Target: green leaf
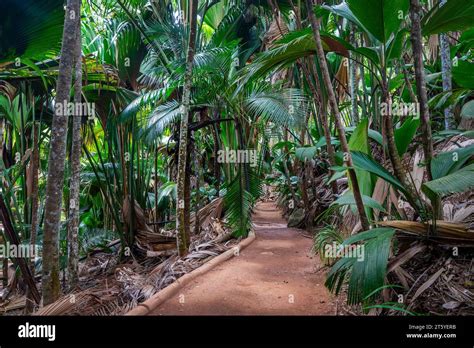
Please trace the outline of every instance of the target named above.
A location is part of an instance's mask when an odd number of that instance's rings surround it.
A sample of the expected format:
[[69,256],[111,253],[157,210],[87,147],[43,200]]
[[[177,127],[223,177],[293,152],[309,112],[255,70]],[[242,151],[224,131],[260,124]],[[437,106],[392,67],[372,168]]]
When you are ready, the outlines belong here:
[[452,74],[453,72],[453,78],[457,85],[464,88],[470,89],[474,89],[474,63],[470,63],[463,60],[457,60],[453,65]]
[[233,180],[228,184],[226,186],[226,191],[224,197],[224,203],[226,211],[226,217],[229,224],[232,228],[235,236],[246,236],[251,226],[251,219],[252,209],[256,199],[261,195],[262,184],[262,180],[256,175],[252,169],[241,168],[244,166],[240,166],[237,174]]
[[370,138],[375,141],[380,145],[383,146],[383,138],[380,132],[376,131],[372,129],[370,129],[369,128],[368,133],[369,138]]
[[452,194],[466,192],[470,190],[474,189],[474,164],[465,167],[453,173],[431,181],[427,182],[422,185],[422,190],[431,200],[435,195],[441,197],[441,198]]
[[350,151],[359,151],[367,154],[369,153],[368,132],[368,118],[363,118],[354,130],[349,140],[348,144]]
[[473,119],[474,117],[474,100],[472,100],[463,105],[461,112],[461,117],[468,119]]
[[359,54],[368,58],[374,63],[377,65],[380,65],[380,61],[377,49],[373,47],[360,47],[356,49],[355,48],[354,52]]
[[385,169],[385,168],[376,162],[367,155],[363,153],[355,151],[351,153],[354,167],[359,169],[368,171],[383,179],[389,183],[401,192],[406,194],[406,190],[402,183]]
[[399,128],[394,131],[394,135],[395,141],[399,156],[401,156],[405,153],[413,139],[415,135],[420,124],[420,118],[411,118],[406,119],[400,128]]
[[405,38],[409,36],[409,31],[406,29],[404,29],[400,31],[389,41],[386,51],[386,55],[388,60],[393,59],[398,59],[401,55],[403,48],[405,40]]
[[304,161],[309,159],[313,159],[316,153],[317,149],[317,147],[313,146],[311,147],[299,147],[295,149],[295,155],[300,161]]
[[2,27],[0,45],[0,62],[11,61],[16,58],[28,58],[34,60],[41,60],[54,57],[59,53],[64,19],[63,0],[44,0],[40,1],[28,0],[17,1],[13,0],[2,0],[0,3],[0,10],[2,17]]
[[470,157],[474,155],[474,145],[472,145],[467,147],[441,153],[434,157],[431,162],[431,168],[433,179],[437,179],[445,176],[449,174],[453,173],[463,166]]
[[[326,146],[326,139],[325,137],[321,137],[318,141],[314,146],[315,147],[318,149],[324,146]],[[331,137],[331,144],[336,146],[340,144],[340,141],[333,137]]]
[[344,171],[335,171],[334,173],[329,180],[328,180],[326,184],[328,185],[337,180],[346,176],[346,169],[348,169],[344,167]]
[[169,181],[159,188],[157,200],[158,207],[162,209],[166,209],[166,207],[169,207],[169,203],[176,200],[176,183]]
[[277,143],[272,147],[273,152],[274,151],[279,150],[284,148],[286,147],[290,150],[294,148],[295,147],[295,143],[294,142],[286,141],[281,141]]
[[[330,204],[333,205],[351,205],[355,206],[356,204],[355,199],[353,193],[349,192],[346,192],[346,193]],[[362,200],[364,205],[373,209],[376,209],[382,212],[386,212],[385,208],[378,202],[371,197],[370,196],[362,195]]]
[[362,260],[355,257],[343,257],[335,263],[328,274],[327,279],[325,284],[331,292],[338,294],[349,273],[348,290],[348,295],[347,300],[348,304],[369,303],[374,299],[374,296],[369,296],[377,289],[384,285],[388,260],[392,238],[396,229],[388,228],[375,228],[371,230],[359,233],[347,239],[342,243],[342,247],[358,243],[363,242],[363,256]]
[[[368,131],[368,118],[363,118],[360,122],[352,134],[349,140],[348,145],[350,151],[358,151],[365,154],[369,156],[370,152],[369,150]],[[371,196],[372,194],[374,183],[372,179],[372,175],[368,172],[364,170],[360,170],[356,168],[355,170],[359,185],[360,191],[363,195]]]
[[402,21],[408,12],[409,4],[409,0],[367,0],[363,1],[357,0],[348,0],[340,5],[325,7],[331,11],[343,17],[356,24],[369,34],[380,42],[386,43],[392,34],[398,32]]
[[470,28],[474,26],[474,4],[472,1],[458,0],[448,0],[443,6],[436,6],[425,15],[422,21],[422,31],[425,36],[451,31],[462,31]]
[[[240,86],[253,79],[256,79],[265,76],[274,69],[278,69],[286,67],[292,64],[299,59],[309,56],[316,56],[316,46],[310,29],[308,30],[293,31],[287,34],[281,39],[275,43],[275,47],[261,53],[257,57],[253,62],[241,70]],[[365,52],[356,49],[351,45],[345,41],[329,34],[321,33],[321,37],[323,42],[323,48],[327,51],[336,53],[343,56],[348,56],[348,51],[352,51],[364,55]],[[374,52],[366,58],[374,60]]]
[[245,100],[245,105],[248,112],[254,115],[271,121],[279,125],[293,125],[301,124],[305,117],[306,113],[306,98],[299,89],[286,88],[275,91],[261,91],[255,92]]

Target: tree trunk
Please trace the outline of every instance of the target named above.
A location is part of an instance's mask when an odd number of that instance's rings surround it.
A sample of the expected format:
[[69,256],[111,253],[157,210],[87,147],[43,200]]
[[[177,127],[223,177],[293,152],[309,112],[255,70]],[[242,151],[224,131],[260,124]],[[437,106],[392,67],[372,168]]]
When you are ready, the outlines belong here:
[[[31,168],[32,176],[31,183],[32,181],[31,190],[31,222],[30,245],[36,252],[36,243],[38,224],[38,208],[39,204],[38,199],[38,172],[40,163],[39,160],[39,148],[40,124],[33,120],[33,149],[31,163]],[[28,288],[26,295],[26,300],[25,313],[28,314],[33,311],[34,303],[33,299],[31,295],[31,290]],[[35,274],[35,268],[34,257],[30,262],[30,267],[33,278]]]
[[[440,46],[440,51],[442,67],[442,72],[443,92],[447,92],[452,90],[452,68],[449,42],[447,34],[439,34]],[[455,125],[453,113],[453,107],[449,105],[444,111],[444,121],[446,130],[453,129],[455,128]],[[444,5],[447,0],[440,0],[440,6]]]
[[194,154],[194,171],[196,182],[196,206],[195,210],[194,229],[194,234],[197,235],[200,233],[201,222],[200,220],[199,211],[201,207],[201,199],[200,190],[201,184],[200,180],[201,180],[200,168],[199,157],[199,153],[198,148],[196,142],[194,142],[193,150]]
[[344,155],[345,162],[348,168],[349,177],[351,181],[354,196],[358,212],[363,230],[368,230],[370,227],[365,211],[358,183],[356,174],[353,168],[353,164],[346,137],[344,127],[338,106],[331,80],[322,43],[320,32],[320,21],[314,14],[312,0],[306,0],[308,14],[310,21],[316,46],[317,54],[323,78],[326,88],[330,105],[334,114],[335,122]]
[[[79,215],[80,201],[79,197],[80,187],[80,160],[82,147],[81,128],[82,115],[80,111],[83,108],[75,108],[79,111],[73,115],[72,143],[70,159],[71,163],[70,193],[68,235],[67,234],[68,246],[68,285],[71,290],[77,285],[78,277],[78,261],[79,247],[78,243]],[[79,105],[82,100],[82,58],[81,33],[80,20],[77,26],[76,56],[75,69],[74,98],[75,105]]]
[[[0,119],[0,169],[3,169],[3,154],[4,132],[4,118]],[[2,284],[5,289],[6,288],[8,284],[8,258],[3,258],[2,263],[2,277],[3,275]],[[2,193],[3,187],[3,179],[0,179],[0,194]],[[6,239],[2,242],[6,244]]]
[[[357,88],[356,84],[357,80],[357,62],[353,59],[349,60],[350,68],[350,84],[351,112],[351,116],[353,124],[356,125],[359,123],[358,111],[357,102]],[[355,34],[356,34],[356,28],[354,24],[351,24],[350,29],[350,43],[355,47],[357,47],[357,42]],[[351,52],[352,58],[355,58],[355,54]]]
[[422,13],[422,9],[419,0],[410,0],[410,15],[412,23],[411,38],[413,51],[415,74],[416,86],[418,99],[420,106],[420,115],[421,127],[425,161],[428,178],[428,180],[432,180],[431,165],[431,161],[433,150],[432,138],[427,94],[424,68],[423,61],[423,53],[420,17]]
[[213,124],[211,129],[214,142],[213,148],[214,156],[213,166],[215,181],[216,179],[215,186],[216,192],[216,196],[219,197],[220,195],[220,164],[218,160],[218,154],[220,146],[219,145],[219,133],[217,124]]
[[177,212],[176,216],[177,242],[178,255],[181,257],[185,256],[188,252],[190,237],[190,225],[185,223],[189,220],[189,214],[190,216],[189,205],[185,203],[186,196],[191,196],[186,193],[186,171],[188,155],[188,130],[190,114],[190,99],[192,83],[192,77],[193,63],[195,51],[197,12],[198,0],[192,0],[190,10],[191,14],[190,19],[190,26],[188,46],[182,103],[183,110],[181,120],[179,142],[177,189]]
[[76,30],[80,15],[81,0],[68,0],[65,18],[58,78],[56,90],[56,103],[51,132],[50,149],[48,163],[48,179],[46,189],[43,252],[43,273],[42,277],[43,305],[47,305],[58,299],[60,295],[59,266],[59,231],[60,227],[62,192],[64,180],[64,169],[66,150],[66,141],[68,125],[67,104],[69,100],[69,96],[72,79],[72,70],[74,59],[77,35]]
[[[328,123],[328,117],[324,103],[324,100],[321,86],[315,63],[313,57],[309,56],[305,60],[297,61],[297,64],[302,68],[317,107],[317,111],[321,124],[326,143],[330,166],[336,166],[335,157],[335,151],[331,141],[331,135]],[[296,25],[299,30],[303,29],[300,16],[300,11],[295,6],[291,0],[289,0],[296,17]],[[333,194],[338,195],[337,181],[333,181],[331,184]],[[330,168],[329,173],[330,178],[335,173]],[[283,36],[283,34],[280,29],[281,36]]]
[[[331,142],[331,135],[329,126],[328,121],[328,116],[323,100],[322,89],[317,72],[315,63],[311,56],[308,59],[309,63],[309,69],[304,62],[301,65],[307,77],[307,81],[314,99],[319,113],[325,139],[326,139],[326,146],[328,154],[330,166],[336,166],[335,157],[335,151],[333,146]],[[333,181],[331,184],[332,191],[334,194],[338,194],[337,182]],[[329,175],[330,177],[334,174],[334,170],[329,170]],[[311,78],[312,75],[314,82],[314,84]]]
[[[382,126],[385,132],[385,138],[387,142],[387,147],[389,158],[393,168],[394,175],[402,182],[405,187],[407,192],[406,199],[415,210],[418,211],[418,206],[416,198],[416,190],[413,184],[408,178],[406,171],[401,161],[395,141],[393,120],[391,112],[382,116]],[[385,68],[382,68],[382,99],[389,111],[392,101],[388,89],[387,77]]]
[[4,122],[5,122],[3,118],[1,119],[0,120],[0,161],[4,162],[3,161],[3,152],[4,134]]

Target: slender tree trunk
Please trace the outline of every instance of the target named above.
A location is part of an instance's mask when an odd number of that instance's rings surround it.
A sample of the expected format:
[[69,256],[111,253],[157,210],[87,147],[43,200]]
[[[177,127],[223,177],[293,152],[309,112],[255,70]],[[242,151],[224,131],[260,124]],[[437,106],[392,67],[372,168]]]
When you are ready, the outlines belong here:
[[178,164],[177,193],[177,212],[176,216],[177,240],[178,255],[181,257],[185,256],[188,252],[190,236],[190,225],[185,223],[189,220],[189,205],[185,201],[187,195],[186,190],[186,171],[188,155],[188,131],[190,111],[190,99],[192,83],[192,78],[193,62],[195,51],[197,12],[198,0],[192,0],[190,12],[190,26],[185,76],[183,92],[182,106],[183,110],[181,119],[179,143]]
[[[336,165],[335,158],[335,151],[333,146],[331,142],[331,135],[329,126],[328,121],[328,115],[326,109],[324,105],[321,85],[319,79],[315,63],[311,56],[308,59],[309,63],[307,67],[304,61],[301,65],[304,72],[307,77],[308,84],[310,88],[312,94],[317,107],[317,112],[319,113],[325,139],[326,139],[326,146],[328,154],[329,159],[329,163],[332,167]],[[334,194],[338,194],[337,182],[333,181],[331,184],[332,191]],[[329,169],[329,175],[332,176],[335,172]],[[310,79],[312,75],[313,79]]]
[[161,217],[158,216],[158,188],[159,190],[158,183],[158,157],[159,153],[158,152],[158,144],[156,144],[156,147],[154,153],[154,205],[154,223],[153,227],[155,232],[159,232],[159,228],[157,223]]
[[351,181],[355,200],[361,223],[363,230],[368,230],[370,227],[365,211],[359,186],[356,174],[354,170],[351,156],[345,134],[344,126],[342,122],[341,115],[338,107],[337,100],[333,88],[328,68],[324,51],[320,34],[320,21],[314,14],[312,0],[306,0],[308,14],[310,21],[316,46],[317,53],[323,78],[327,91],[330,105],[334,115],[336,127],[338,131],[342,149],[344,153],[345,162],[348,168],[349,177]]
[[[191,233],[190,226],[191,201],[191,178],[192,170],[191,155],[193,152],[193,145],[192,140],[189,136],[191,135],[188,131],[188,141],[186,165],[185,174],[184,199],[185,207],[185,225]],[[188,124],[191,123],[193,118],[190,112],[189,117]]]
[[[309,57],[305,60],[298,61],[297,64],[302,68],[317,107],[317,111],[321,124],[326,143],[330,166],[336,166],[335,157],[335,151],[331,141],[331,135],[328,123],[328,116],[324,104],[322,90],[315,63],[313,57]],[[303,29],[299,10],[291,0],[290,0],[290,4],[296,17],[296,25],[299,30]],[[332,192],[337,195],[338,191],[337,182],[333,181],[331,184]],[[329,170],[329,174],[331,177],[334,173],[333,170]],[[276,5],[272,5],[278,7],[278,2]],[[283,34],[280,29],[281,36]]]
[[[357,125],[359,122],[357,103],[357,88],[356,84],[357,76],[357,63],[353,60],[349,60],[350,68],[350,80],[351,116],[353,124]],[[356,32],[355,24],[351,24],[350,35],[350,43],[355,47],[357,47],[357,41],[355,36]],[[355,55],[351,52],[352,59]]]
[[[3,123],[5,122],[3,118],[1,119],[0,120],[0,169],[3,169],[3,154],[4,134],[4,128],[5,124]],[[8,283],[8,258],[3,258],[2,263],[2,284],[4,288],[7,287]],[[0,193],[2,193],[3,181],[4,180],[0,178]],[[1,241],[0,241],[2,244],[6,243],[6,239],[2,233],[1,237],[5,239]]]
[[410,0],[410,15],[412,23],[411,38],[413,51],[416,86],[418,99],[420,106],[420,117],[425,161],[428,178],[428,180],[432,180],[431,163],[433,149],[428,100],[423,60],[423,51],[420,18],[422,10],[419,0]]
[[418,100],[414,92],[413,93],[413,88],[409,78],[410,76],[408,70],[403,65],[402,70],[403,68],[403,72],[405,84],[406,89],[407,89],[410,96],[410,100],[414,103],[418,103]]
[[52,125],[49,157],[48,164],[48,179],[46,188],[43,250],[43,273],[42,277],[43,305],[47,305],[58,299],[60,295],[59,266],[59,234],[61,215],[61,207],[66,149],[66,141],[68,125],[67,105],[69,98],[77,35],[76,30],[80,15],[81,0],[68,0],[66,8],[58,79],[57,84],[56,106]]
[[196,204],[194,224],[194,234],[197,235],[200,233],[201,222],[200,220],[199,211],[201,207],[201,194],[200,196],[201,179],[199,159],[199,154],[196,142],[195,142],[193,147],[194,153],[194,171],[196,182]]
[[211,129],[214,142],[213,148],[214,154],[214,159],[213,164],[214,168],[214,175],[216,182],[215,181],[216,196],[219,197],[220,195],[220,164],[218,160],[218,154],[220,146],[219,145],[219,133],[217,124],[213,124]]
[[5,131],[4,130],[4,122],[5,122],[3,118],[1,119],[0,120],[0,161],[4,162],[3,161],[3,153],[4,135]]
[[[393,119],[392,120],[393,115],[389,112],[386,114],[382,115],[382,126],[385,131],[385,137],[387,144],[388,155],[393,168],[394,175],[404,184],[407,192],[406,199],[416,211],[418,209],[418,205],[416,201],[416,190],[413,184],[408,180],[408,176],[399,156],[395,141]],[[382,68],[382,99],[389,111],[392,101],[388,89],[387,77],[385,68]]]
[[[80,160],[82,147],[81,128],[82,115],[80,111],[82,107],[75,107],[78,112],[73,115],[71,158],[70,199],[69,205],[70,209],[69,211],[68,240],[68,285],[71,290],[77,285],[78,277],[78,261],[79,247],[78,243],[79,215],[80,201],[79,197],[80,187]],[[74,95],[74,101],[76,106],[81,104],[82,98],[82,56],[80,20],[77,26],[77,32],[75,72]]]
[[[328,114],[325,106],[323,100],[322,90],[321,86],[314,61],[311,59],[310,66],[311,73],[315,82],[313,88],[311,83],[310,85],[319,112],[323,130],[323,133],[326,140],[326,146],[328,154],[329,159],[329,163],[332,167],[336,165],[335,156],[335,151],[334,147],[331,142],[331,133],[328,120]],[[331,183],[332,192],[337,195],[339,191],[336,180]],[[333,170],[329,170],[329,174],[331,177],[334,173]]]
[[[38,182],[39,158],[39,146],[40,124],[35,121],[33,123],[33,149],[31,163],[32,180],[31,191],[31,222],[30,245],[36,252],[36,243],[38,224],[38,208],[39,204],[38,199]],[[26,294],[26,300],[25,313],[30,313],[33,311],[34,303],[29,287]],[[34,278],[35,272],[34,254],[30,262],[30,267],[32,275]]]
[[[452,90],[452,68],[450,50],[450,46],[447,34],[439,34],[440,46],[440,51],[442,67],[442,72],[443,92],[447,92]],[[455,124],[453,114],[453,107],[449,106],[444,110],[445,124],[445,129],[447,130],[455,128]],[[445,4],[447,0],[440,0],[440,6]]]

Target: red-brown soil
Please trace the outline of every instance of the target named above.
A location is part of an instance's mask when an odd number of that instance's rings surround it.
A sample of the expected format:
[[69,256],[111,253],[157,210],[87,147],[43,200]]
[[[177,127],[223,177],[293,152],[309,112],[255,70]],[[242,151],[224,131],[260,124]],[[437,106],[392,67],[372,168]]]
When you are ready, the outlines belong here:
[[181,291],[154,310],[149,315],[333,315],[335,311],[335,303],[324,286],[324,271],[317,271],[320,267],[319,258],[311,253],[312,240],[303,236],[298,229],[288,228],[274,202],[266,202],[257,204],[253,218],[256,240],[232,259],[221,264],[183,287]]

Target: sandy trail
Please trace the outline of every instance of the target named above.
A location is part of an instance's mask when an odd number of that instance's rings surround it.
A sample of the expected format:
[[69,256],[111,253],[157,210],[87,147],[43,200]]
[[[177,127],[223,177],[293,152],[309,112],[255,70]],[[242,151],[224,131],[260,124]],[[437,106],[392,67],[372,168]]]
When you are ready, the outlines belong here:
[[265,202],[257,205],[253,219],[257,239],[237,256],[206,273],[188,284],[177,294],[149,314],[151,315],[334,315],[334,301],[324,286],[325,273],[316,271],[320,266],[319,257],[312,255],[310,251],[312,244],[312,239],[303,237],[297,229],[288,228],[274,202]]

